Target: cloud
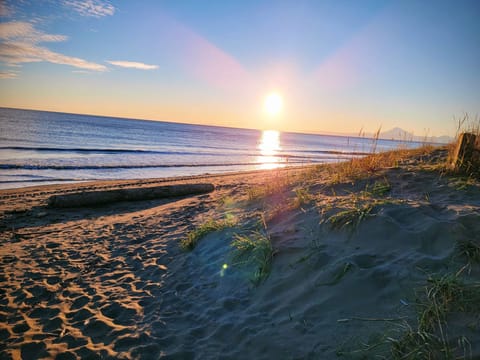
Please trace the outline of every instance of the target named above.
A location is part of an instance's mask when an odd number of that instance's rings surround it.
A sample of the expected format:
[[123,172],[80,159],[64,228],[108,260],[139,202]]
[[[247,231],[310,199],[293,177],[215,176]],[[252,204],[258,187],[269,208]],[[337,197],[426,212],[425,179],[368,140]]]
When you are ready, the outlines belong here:
[[19,40],[25,42],[35,43],[46,42],[59,42],[64,41],[68,39],[65,35],[55,35],[45,34],[42,32],[35,29],[31,23],[19,21],[13,21],[9,22],[0,24],[0,39],[9,40]]
[[105,71],[106,67],[102,65],[94,63],[78,58],[65,55],[51,51],[47,48],[27,43],[0,43],[0,61],[10,64],[14,64],[45,61],[51,63],[67,65],[83,69],[98,71]]
[[17,78],[18,74],[18,73],[10,71],[0,71],[0,79],[12,79]]
[[144,70],[151,70],[158,69],[158,65],[150,65],[139,62],[125,61],[106,61],[109,63],[116,66],[127,68],[132,68]]
[[103,65],[98,64],[79,58],[69,56],[54,52],[43,46],[37,45],[40,43],[65,41],[68,37],[61,35],[46,34],[34,28],[31,23],[23,22],[9,22],[0,24],[0,61],[10,66],[17,66],[23,63],[38,62],[47,62],[66,65],[82,69],[98,71],[104,71],[108,69]]
[[0,17],[8,17],[12,16],[14,12],[12,8],[7,5],[5,1],[0,1]]
[[94,17],[98,18],[106,16],[110,16],[114,14],[115,10],[114,6],[109,3],[105,1],[99,0],[64,0],[63,3],[65,6],[70,7],[78,13],[83,16]]

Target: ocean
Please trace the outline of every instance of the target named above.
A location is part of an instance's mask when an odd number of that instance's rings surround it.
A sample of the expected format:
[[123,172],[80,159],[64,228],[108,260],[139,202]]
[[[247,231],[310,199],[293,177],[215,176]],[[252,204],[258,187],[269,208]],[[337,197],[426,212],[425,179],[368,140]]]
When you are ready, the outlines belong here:
[[[272,130],[264,131],[177,123],[38,111],[0,108],[0,189],[56,183],[95,180],[157,178],[231,172],[333,162],[344,160],[370,153],[373,148],[373,140],[368,138],[291,133]],[[379,140],[376,145],[376,152],[397,148],[401,145],[411,147],[421,146],[418,142],[401,143],[391,140]]]

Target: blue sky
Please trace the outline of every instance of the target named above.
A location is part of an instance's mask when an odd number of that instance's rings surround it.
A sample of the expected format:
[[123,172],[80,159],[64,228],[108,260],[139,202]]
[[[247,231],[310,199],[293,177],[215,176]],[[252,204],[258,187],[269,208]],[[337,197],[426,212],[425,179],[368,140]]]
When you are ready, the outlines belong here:
[[[480,95],[480,1],[474,1],[229,1],[125,1],[79,0],[7,1],[1,2],[0,47],[0,106],[254,128],[314,132],[354,133],[362,129],[373,132],[380,126],[385,130],[397,126],[421,136],[451,134],[455,131],[454,117],[460,117],[466,112],[473,116],[479,113]],[[274,117],[267,115],[261,105],[270,92],[281,94],[284,104],[283,111]]]

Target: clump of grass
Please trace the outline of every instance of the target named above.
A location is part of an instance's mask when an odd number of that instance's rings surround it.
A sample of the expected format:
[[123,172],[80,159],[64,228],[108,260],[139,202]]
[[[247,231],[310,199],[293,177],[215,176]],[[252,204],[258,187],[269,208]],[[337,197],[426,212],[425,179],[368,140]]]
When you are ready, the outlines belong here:
[[224,229],[235,225],[235,223],[232,219],[218,220],[210,219],[193,230],[187,233],[187,236],[181,240],[180,245],[183,250],[193,250],[197,244],[199,240],[208,234],[215,231],[219,231]]
[[300,172],[297,177],[299,182],[305,182],[313,180],[317,180],[322,173],[325,168],[325,167],[324,163],[320,165],[311,165],[306,169]]
[[233,261],[235,265],[245,265],[254,269],[251,281],[256,285],[258,285],[266,279],[270,272],[273,255],[273,248],[269,237],[261,231],[256,231],[246,235],[235,235],[234,239],[231,245],[234,249],[233,254]]
[[455,189],[460,191],[469,189],[479,183],[471,176],[458,176],[460,177],[455,177],[451,183],[451,184]]
[[370,215],[374,207],[372,203],[360,204],[356,202],[353,208],[344,210],[337,213],[329,217],[326,221],[332,229],[342,229],[346,227],[355,228],[364,220]]
[[387,337],[390,344],[391,358],[395,360],[428,360],[443,359],[447,360],[466,359],[472,358],[470,341],[464,336],[458,337],[456,343],[445,338],[445,334],[442,328],[440,332],[440,336],[428,331],[418,330],[414,330],[408,325],[403,325],[404,329],[402,334],[398,339]]
[[391,354],[393,359],[398,360],[402,359],[409,360],[421,360],[444,359],[449,359],[452,355],[449,347],[443,343],[441,339],[431,333],[422,331],[416,331],[407,325],[407,329],[399,339],[390,338],[388,339],[391,343]]
[[476,243],[476,242],[472,240],[462,239],[463,240],[458,240],[456,246],[458,251],[462,256],[466,257],[469,261],[473,262],[480,263],[480,245]]
[[400,150],[396,150],[377,154],[373,154],[363,157],[355,158],[348,161],[332,165],[329,170],[331,171],[331,179],[332,183],[339,183],[364,179],[368,178],[377,173],[380,169],[390,167],[397,167],[400,161],[408,156],[408,151]]
[[425,158],[435,150],[435,146],[425,145],[419,148],[413,149],[401,148],[394,150],[376,153],[376,142],[378,142],[378,138],[374,138],[374,142],[373,149],[370,154],[366,156],[353,158],[348,161],[330,165],[326,168],[330,175],[330,181],[332,184],[349,182],[365,179],[377,174],[380,170],[388,168],[398,168],[402,163],[417,158],[420,164],[425,163]]
[[360,198],[384,197],[391,191],[391,186],[387,179],[386,178],[382,180],[376,180],[373,185],[367,184],[364,191],[359,192]]
[[373,186],[371,190],[372,195],[377,196],[384,196],[391,191],[391,186],[387,179],[382,180],[384,181],[376,181]]
[[308,189],[304,187],[302,187],[294,189],[295,194],[295,198],[293,200],[293,207],[298,208],[311,202],[313,198]]
[[[456,347],[447,334],[447,317],[454,313],[478,313],[480,309],[480,283],[465,283],[460,276],[466,267],[466,266],[455,273],[449,273],[442,275],[432,275],[428,277],[427,284],[418,296],[419,313],[417,321],[418,325],[417,330],[413,330],[408,324],[404,325],[403,334],[397,339],[389,338],[391,345],[392,359],[448,359],[467,358],[467,351],[470,345],[468,339],[464,336],[458,336]],[[458,357],[459,352],[463,352],[463,356]]]
[[258,185],[247,188],[247,196],[249,201],[253,201],[259,199],[275,194],[279,193],[285,190],[288,185],[287,179],[281,178],[276,178],[270,181],[263,185]]
[[[447,322],[455,319],[451,316],[461,313],[478,314],[480,310],[480,283],[467,283],[461,276],[467,266],[463,266],[458,272],[439,275],[430,275],[427,280],[427,285],[423,287],[417,295],[417,303],[419,307],[415,329],[411,326],[410,321],[405,320],[400,323],[398,328],[388,330],[384,339],[370,346],[363,345],[362,349],[349,352],[363,354],[365,358],[387,358],[397,360],[409,360],[464,359],[471,358],[471,345],[466,336],[457,333],[454,338],[449,336]],[[373,354],[373,350],[379,350],[379,354]],[[386,321],[394,319],[382,319]]]
[[459,272],[452,274],[449,273],[442,276],[430,276],[428,279],[428,284],[424,289],[424,294],[420,296],[419,303],[421,310],[419,318],[419,331],[433,331],[437,330],[442,332],[442,324],[445,323],[447,315],[453,312],[476,312],[480,311],[480,283],[468,284],[464,283],[459,277],[461,273],[465,268],[464,266]]
[[233,197],[227,195],[223,195],[218,201],[218,206],[220,207],[224,207],[228,208],[230,207],[234,207],[235,203],[235,201]]
[[336,273],[331,281],[315,283],[315,286],[332,286],[338,284],[345,276],[349,271],[353,269],[353,264],[349,262],[345,262],[347,263],[344,263],[342,268]]

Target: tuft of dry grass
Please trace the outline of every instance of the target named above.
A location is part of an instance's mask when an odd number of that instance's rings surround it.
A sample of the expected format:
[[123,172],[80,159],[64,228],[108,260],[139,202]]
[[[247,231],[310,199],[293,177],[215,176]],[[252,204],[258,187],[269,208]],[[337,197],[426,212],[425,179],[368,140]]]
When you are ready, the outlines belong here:
[[287,176],[277,176],[264,183],[266,184],[260,185],[252,186],[247,189],[247,196],[249,201],[253,201],[267,197],[285,191],[290,184],[290,182]]
[[377,174],[381,170],[387,168],[397,168],[404,162],[410,159],[424,157],[430,154],[436,147],[426,145],[416,149],[399,149],[370,155],[360,158],[355,158],[345,162],[330,165],[328,169],[330,173],[330,180],[333,184],[338,183],[353,182],[359,180],[366,179]]

